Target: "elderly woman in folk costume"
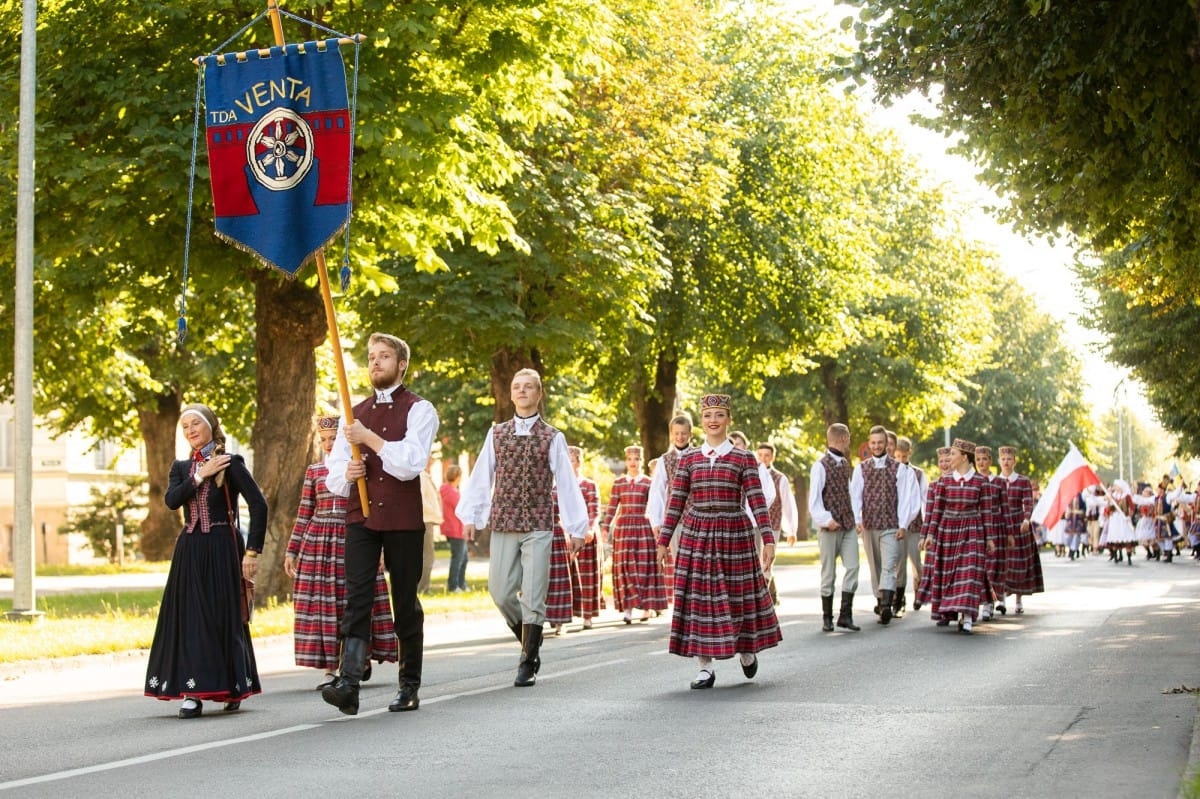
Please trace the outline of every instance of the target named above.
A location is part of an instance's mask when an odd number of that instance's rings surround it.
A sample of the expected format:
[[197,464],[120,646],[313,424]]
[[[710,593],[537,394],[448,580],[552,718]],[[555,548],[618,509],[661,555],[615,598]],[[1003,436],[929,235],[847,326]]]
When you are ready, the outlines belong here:
[[[293,580],[295,663],[300,665],[324,670],[324,680],[315,687],[319,690],[333,684],[340,666],[340,648],[339,626],[346,607],[345,559],[344,555],[346,499],[329,492],[325,483],[327,472],[325,458],[332,450],[337,434],[340,417],[329,415],[316,419],[323,458],[306,469],[301,499],[292,533],[288,543],[284,565],[285,571]],[[370,679],[371,659],[381,662],[397,662],[398,646],[392,622],[387,584],[381,567],[376,582],[369,653],[362,680]]]
[[[174,550],[148,661],[144,695],[164,700],[183,699],[178,715],[183,720],[202,716],[202,699],[223,702],[225,711],[236,711],[244,699],[262,692],[249,630],[243,579],[253,581],[265,538],[268,507],[241,456],[225,453],[226,439],[215,414],[206,405],[190,404],[181,411],[180,428],[191,450],[189,458],[173,462],[164,501],[172,511],[183,507],[185,523]],[[249,507],[249,532],[245,544],[236,523],[239,496]]]
[[926,551],[934,546],[936,554],[928,583],[923,580],[918,597],[923,604],[930,604],[931,616],[939,626],[947,626],[957,617],[960,632],[971,634],[978,613],[983,590],[986,552],[995,550],[997,537],[1005,532],[1002,508],[995,507],[993,493],[987,489],[985,478],[974,470],[974,442],[956,438],[951,447],[950,458],[951,471],[934,483],[928,514],[922,529]]
[[[669,648],[670,653],[698,659],[699,672],[691,684],[692,689],[710,689],[715,683],[713,660],[738,656],[744,676],[753,679],[758,669],[757,653],[783,640],[764,574],[774,562],[775,543],[754,453],[734,447],[728,436],[731,419],[730,396],[710,393],[701,398],[701,426],[705,439],[701,446],[687,450],[680,459],[671,483],[669,501],[658,537],[657,557],[665,564],[671,563],[671,535],[679,528],[678,552],[674,559],[674,601]],[[762,535],[763,547],[761,560],[755,547],[756,530]]]

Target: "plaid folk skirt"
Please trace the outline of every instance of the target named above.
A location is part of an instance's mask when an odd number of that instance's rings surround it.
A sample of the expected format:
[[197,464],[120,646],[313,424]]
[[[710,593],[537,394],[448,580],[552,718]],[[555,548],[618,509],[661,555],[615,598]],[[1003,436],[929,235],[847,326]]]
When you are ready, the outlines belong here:
[[689,507],[682,519],[674,572],[674,601],[669,648],[671,653],[687,657],[701,656],[722,659],[741,653],[755,653],[776,645],[783,639],[756,548],[753,531],[742,507],[735,507],[712,511]]
[[[344,551],[345,529],[343,525],[315,520],[305,531],[297,561],[297,573],[293,588],[295,661],[297,665],[335,671],[339,665],[339,625],[346,606],[346,590],[344,568]],[[379,662],[395,662],[397,658],[397,641],[394,630],[388,588],[384,574],[381,569],[376,578],[372,614],[369,658]]]

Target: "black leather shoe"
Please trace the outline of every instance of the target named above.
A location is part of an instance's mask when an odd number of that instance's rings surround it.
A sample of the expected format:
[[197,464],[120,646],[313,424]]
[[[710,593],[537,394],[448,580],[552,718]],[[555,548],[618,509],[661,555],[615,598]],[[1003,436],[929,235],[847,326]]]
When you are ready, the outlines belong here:
[[757,674],[758,666],[758,661],[756,655],[749,665],[742,664],[741,668],[745,677],[751,680]]
[[514,687],[529,687],[535,685],[536,681],[536,670],[533,663],[529,662],[523,662],[519,664],[518,671],[513,683]]
[[233,701],[224,703],[223,710],[225,712],[234,712],[240,709],[241,701]]
[[[202,714],[202,703],[198,700],[185,700],[185,703],[178,712],[178,718],[183,719],[199,718]],[[194,703],[194,707],[188,705],[189,701]]]
[[[710,689],[715,683],[715,671],[708,669],[702,669],[696,679],[692,681],[690,685],[691,689]],[[707,677],[700,676],[707,674]]]
[[337,675],[330,672],[325,674],[325,680],[316,686],[316,690],[321,690],[334,684],[337,679]]
[[369,681],[372,675],[372,664],[369,662],[365,665],[362,677],[360,678],[360,682],[365,682]]
[[334,684],[322,689],[322,697],[325,702],[338,708],[341,713],[348,715],[357,715],[359,708],[359,685],[346,682],[343,678],[339,678]]
[[418,686],[403,685],[398,692],[388,707],[389,712],[402,712],[415,710],[419,708]]

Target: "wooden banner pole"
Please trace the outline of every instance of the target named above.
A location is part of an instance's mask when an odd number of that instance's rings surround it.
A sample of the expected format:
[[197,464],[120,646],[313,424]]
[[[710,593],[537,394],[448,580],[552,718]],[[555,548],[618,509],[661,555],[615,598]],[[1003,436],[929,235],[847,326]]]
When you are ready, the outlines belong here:
[[[327,320],[328,334],[332,345],[344,420],[346,425],[354,423],[353,410],[332,297],[326,262],[323,249],[316,252],[316,266]],[[285,44],[277,0],[268,0],[268,10],[274,34],[276,47]],[[363,515],[367,518],[370,509],[365,478],[358,478],[357,484]],[[362,459],[358,445],[351,444],[352,458],[357,461]]]

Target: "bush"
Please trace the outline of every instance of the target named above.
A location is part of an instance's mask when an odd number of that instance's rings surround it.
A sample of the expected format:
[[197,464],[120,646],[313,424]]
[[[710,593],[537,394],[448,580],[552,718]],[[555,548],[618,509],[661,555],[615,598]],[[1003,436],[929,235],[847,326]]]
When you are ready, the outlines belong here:
[[70,509],[66,523],[59,528],[59,534],[82,533],[88,540],[88,544],[96,556],[105,558],[111,562],[118,562],[116,543],[117,529],[123,529],[121,559],[132,559],[136,546],[141,520],[144,516],[147,503],[146,481],[139,477],[126,477],[116,480],[114,484],[106,488],[92,487],[90,491],[92,500],[87,506]]

